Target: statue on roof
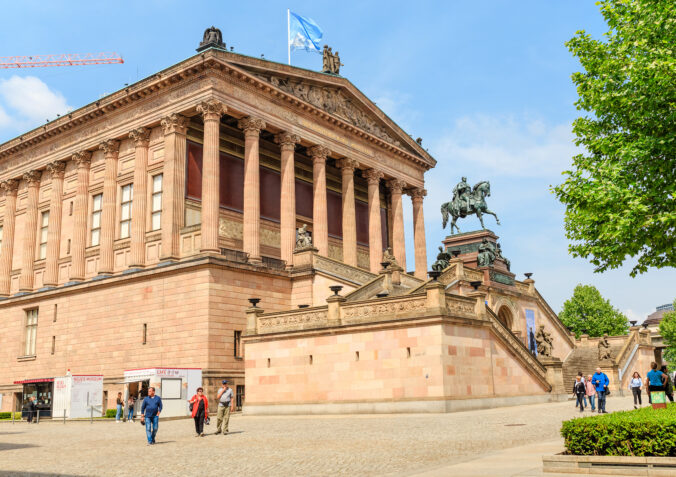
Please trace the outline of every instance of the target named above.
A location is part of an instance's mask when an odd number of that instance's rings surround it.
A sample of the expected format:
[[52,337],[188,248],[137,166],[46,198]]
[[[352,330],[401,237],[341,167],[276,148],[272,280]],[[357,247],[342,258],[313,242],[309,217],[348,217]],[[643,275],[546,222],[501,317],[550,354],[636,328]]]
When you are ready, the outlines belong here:
[[202,41],[197,49],[198,52],[202,51],[210,47],[215,47],[225,49],[226,47],[222,40],[222,34],[219,28],[212,26],[205,30]]
[[399,265],[394,255],[391,247],[389,247],[384,250],[382,259],[382,263],[386,263],[387,262],[389,267],[395,268],[399,268]]
[[449,266],[452,257],[450,253],[439,246],[439,254],[437,255],[437,259],[432,265],[432,270],[441,272]]
[[478,249],[477,262],[478,267],[487,267],[492,266],[497,256],[495,247],[493,243],[489,241],[484,237]]
[[496,258],[499,258],[503,260],[506,266],[508,271],[511,271],[511,261],[507,259],[507,258],[503,256],[501,246],[498,242],[497,244],[497,248],[495,252],[496,254]]
[[540,325],[540,326],[535,336],[535,340],[537,344],[538,355],[544,357],[551,357],[553,348],[553,339],[551,334],[544,329],[544,325]]
[[303,224],[303,226],[297,229],[296,238],[296,245],[295,250],[303,250],[313,248],[311,236],[307,229],[307,224]]
[[340,62],[339,52],[332,53],[332,48],[327,45],[324,45],[323,52],[323,61],[322,72],[332,74],[339,75],[340,66],[344,65]]
[[608,340],[608,335],[604,334],[602,338],[599,340],[598,347],[598,357],[599,361],[610,359],[612,354],[610,344]]
[[455,229],[459,233],[459,228],[456,224],[457,218],[464,218],[470,215],[475,215],[479,218],[482,227],[485,231],[485,226],[483,220],[483,214],[488,214],[494,216],[498,225],[500,225],[499,219],[495,213],[488,209],[485,201],[485,197],[490,196],[490,181],[482,181],[471,187],[467,182],[465,177],[453,188],[453,197],[451,201],[441,205],[442,220],[443,218],[442,227],[444,229],[450,218],[452,216],[451,227],[451,235]]

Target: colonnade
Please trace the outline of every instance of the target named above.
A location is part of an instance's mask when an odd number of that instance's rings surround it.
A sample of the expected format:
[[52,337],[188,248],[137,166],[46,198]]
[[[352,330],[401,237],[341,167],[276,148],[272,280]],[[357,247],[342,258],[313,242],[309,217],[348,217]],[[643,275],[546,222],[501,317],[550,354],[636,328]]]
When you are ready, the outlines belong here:
[[[0,296],[9,296],[14,246],[21,246],[22,263],[19,285],[20,292],[34,291],[34,264],[36,257],[39,189],[43,177],[51,177],[48,232],[45,262],[44,286],[57,286],[61,237],[61,221],[66,160],[57,160],[47,165],[45,169],[26,172],[21,178],[27,185],[26,214],[23,237],[15,238],[15,224],[19,178],[11,178],[0,183],[5,199],[2,245],[0,249]],[[163,188],[161,226],[161,261],[180,259],[180,231],[184,217],[187,117],[173,112],[160,121],[164,136]],[[204,119],[201,228],[201,252],[219,252],[219,152],[220,118],[228,109],[216,99],[197,104],[197,111]],[[261,118],[246,117],[238,121],[238,127],[244,131],[244,174],[243,249],[254,263],[261,261],[260,242],[260,201],[259,150],[260,132],[267,127]],[[147,202],[148,153],[150,129],[141,126],[129,132],[128,136],[134,143],[133,197],[131,223],[129,267],[140,268],[145,266],[145,238],[148,213]],[[99,143],[104,156],[103,193],[101,215],[98,274],[112,274],[114,266],[114,247],[118,189],[117,176],[120,139],[112,138]],[[405,182],[397,178],[389,178],[385,183],[389,189],[392,202],[393,253],[404,270],[406,265],[402,196],[404,192],[412,196],[415,248],[415,273],[420,279],[426,276],[425,238],[422,205],[425,189],[407,187]],[[71,155],[70,160],[76,164],[77,174],[74,204],[69,281],[84,281],[90,196],[89,183],[92,151],[82,150]],[[274,136],[281,149],[280,239],[281,259],[292,265],[296,224],[295,195],[295,147],[302,139],[296,134],[282,131]],[[326,176],[326,161],[331,152],[325,145],[317,144],[307,148],[313,165],[313,242],[320,254],[327,256],[329,247]],[[354,184],[354,174],[360,163],[348,157],[336,161],[342,175],[342,206],[343,262],[357,267],[357,235]],[[368,183],[369,243],[369,267],[374,272],[379,270],[383,252],[380,207],[380,184],[386,175],[373,167],[362,171]]]

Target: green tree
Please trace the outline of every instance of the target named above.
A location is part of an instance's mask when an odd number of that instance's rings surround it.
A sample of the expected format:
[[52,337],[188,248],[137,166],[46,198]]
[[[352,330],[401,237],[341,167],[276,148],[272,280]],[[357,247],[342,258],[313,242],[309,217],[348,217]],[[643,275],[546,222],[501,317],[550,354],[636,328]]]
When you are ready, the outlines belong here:
[[597,3],[609,27],[603,41],[594,39],[584,31],[579,31],[566,45],[574,56],[578,58],[584,71],[571,75],[579,96],[575,106],[586,114],[572,123],[577,145],[584,151],[573,158],[572,170],[564,171],[565,181],[552,190],[566,207],[565,225],[571,254],[588,259],[600,272],[621,266],[628,257],[634,257],[636,263],[631,272],[631,276],[646,272],[649,267],[674,267],[676,262],[676,4],[673,0],[603,0]]
[[606,333],[610,335],[620,335],[628,332],[628,321],[627,317],[611,305],[609,300],[603,298],[597,288],[591,285],[578,284],[575,288],[572,297],[564,303],[563,308],[559,316],[562,322],[578,337],[582,334],[587,334],[591,337],[598,337]]
[[[662,356],[670,363],[676,363],[676,311],[665,312],[659,325],[659,329],[665,345],[666,347]],[[674,300],[674,307],[676,310],[676,300]]]

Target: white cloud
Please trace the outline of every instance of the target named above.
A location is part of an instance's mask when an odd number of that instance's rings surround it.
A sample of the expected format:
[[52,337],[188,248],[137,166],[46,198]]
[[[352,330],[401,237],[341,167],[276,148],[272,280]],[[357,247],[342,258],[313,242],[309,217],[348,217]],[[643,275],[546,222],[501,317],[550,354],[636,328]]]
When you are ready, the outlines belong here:
[[[38,78],[31,76],[22,77],[15,75],[8,79],[0,80],[0,99],[2,103],[0,107],[0,127],[14,124],[15,128],[25,128],[43,122],[47,119],[54,119],[57,114],[63,114],[70,108],[64,96],[58,92],[50,89],[48,85]],[[10,113],[3,111],[3,105]]]

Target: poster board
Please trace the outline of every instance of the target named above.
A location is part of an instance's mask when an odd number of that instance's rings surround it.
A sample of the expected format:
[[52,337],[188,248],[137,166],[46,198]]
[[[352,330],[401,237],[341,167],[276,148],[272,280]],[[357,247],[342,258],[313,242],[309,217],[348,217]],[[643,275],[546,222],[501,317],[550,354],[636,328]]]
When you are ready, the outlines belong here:
[[654,391],[650,393],[650,395],[653,409],[667,408],[666,399],[666,393],[663,391]]

